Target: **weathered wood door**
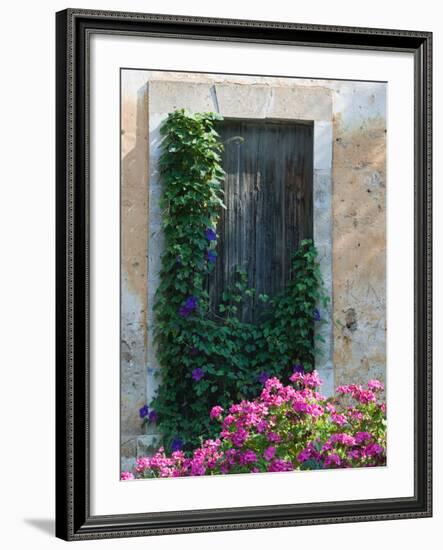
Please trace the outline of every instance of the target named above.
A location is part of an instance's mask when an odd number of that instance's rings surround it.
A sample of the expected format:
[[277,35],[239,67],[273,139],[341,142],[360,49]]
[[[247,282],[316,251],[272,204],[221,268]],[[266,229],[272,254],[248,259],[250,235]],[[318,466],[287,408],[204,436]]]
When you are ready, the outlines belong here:
[[217,309],[223,291],[232,284],[234,271],[238,267],[248,272],[248,286],[256,289],[256,297],[238,313],[243,321],[255,322],[260,315],[261,303],[257,298],[260,293],[272,296],[283,289],[290,276],[291,258],[300,240],[312,237],[313,201],[312,197],[313,179],[313,124],[263,121],[240,121],[226,120],[219,123],[217,129],[224,144],[223,167],[226,172],[224,186],[226,210],[222,212],[218,227],[217,262],[209,283],[212,302]]

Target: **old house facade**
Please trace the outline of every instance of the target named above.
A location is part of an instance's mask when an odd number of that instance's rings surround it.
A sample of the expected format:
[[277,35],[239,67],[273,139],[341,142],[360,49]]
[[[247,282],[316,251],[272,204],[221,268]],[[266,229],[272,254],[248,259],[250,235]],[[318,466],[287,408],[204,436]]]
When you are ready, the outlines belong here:
[[[228,75],[124,70],[122,74],[121,150],[121,445],[123,462],[150,451],[160,438],[153,428],[143,431],[138,413],[140,407],[151,401],[159,382],[158,367],[152,336],[154,295],[157,288],[163,242],[159,201],[161,194],[158,163],[160,152],[160,126],[169,113],[180,107],[196,112],[217,111],[229,124],[221,131],[225,141],[239,134],[261,135],[259,146],[251,139],[242,151],[243,172],[267,174],[271,179],[287,158],[294,158],[290,165],[303,167],[293,173],[280,175],[278,181],[298,181],[294,189],[283,183],[281,191],[275,191],[265,200],[283,212],[282,219],[296,218],[295,242],[304,236],[313,236],[318,252],[322,276],[332,303],[321,314],[328,322],[322,326],[323,352],[316,360],[316,367],[324,381],[324,393],[331,394],[340,383],[364,382],[370,378],[385,379],[386,249],[385,189],[386,177],[386,84],[378,83]],[[286,230],[283,226],[259,246],[269,255]],[[228,172],[235,180],[238,145],[235,141],[225,161],[233,166]],[[282,265],[274,264],[272,286],[285,279],[285,260]],[[243,204],[252,193],[246,184],[243,196],[231,196],[232,204]],[[243,258],[245,251],[235,251],[235,259]],[[263,208],[257,199],[253,209]],[[282,162],[271,161],[281,154]],[[301,142],[294,150],[290,143]],[[237,221],[226,219],[226,226]]]

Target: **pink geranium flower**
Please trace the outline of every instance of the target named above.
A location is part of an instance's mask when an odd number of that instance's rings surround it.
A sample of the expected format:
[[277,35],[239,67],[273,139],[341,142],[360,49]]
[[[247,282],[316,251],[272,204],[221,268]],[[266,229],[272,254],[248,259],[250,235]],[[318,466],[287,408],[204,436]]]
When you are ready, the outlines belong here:
[[372,379],[368,381],[367,386],[369,390],[374,391],[383,391],[384,389],[384,385],[380,381],[375,379]]
[[281,437],[278,433],[274,432],[271,432],[267,434],[267,438],[269,442],[277,443],[281,441]]
[[293,385],[285,385],[275,377],[267,380],[261,393],[255,400],[246,400],[230,405],[226,414],[220,405],[213,406],[209,414],[210,418],[219,420],[221,424],[219,438],[205,440],[191,452],[174,447],[172,452],[167,455],[162,447],[152,457],[138,457],[133,472],[122,472],[121,479],[131,479],[145,477],[174,477],[255,472],[279,472],[311,467],[338,468],[377,466],[386,464],[385,403],[378,400],[383,385],[377,381],[369,381],[366,388],[356,384],[338,387],[334,399],[326,399],[317,389],[320,383],[317,373],[295,372],[291,377]]
[[210,418],[212,419],[216,419],[220,417],[223,411],[223,407],[217,405],[213,407],[210,412]]
[[326,468],[330,466],[340,466],[341,464],[341,460],[338,454],[333,453],[329,455],[325,459],[324,463],[324,467]]
[[265,450],[263,454],[265,460],[269,461],[273,459],[276,453],[276,448],[271,446],[266,449]]

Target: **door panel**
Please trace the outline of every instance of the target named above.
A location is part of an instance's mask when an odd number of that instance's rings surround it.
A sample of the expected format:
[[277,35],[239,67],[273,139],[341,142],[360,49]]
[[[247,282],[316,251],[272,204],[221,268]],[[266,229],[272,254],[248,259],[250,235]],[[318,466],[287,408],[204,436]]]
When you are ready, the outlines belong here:
[[217,308],[223,291],[231,285],[236,266],[248,272],[248,286],[256,289],[256,298],[238,314],[243,321],[257,322],[262,306],[257,297],[260,292],[271,296],[283,289],[290,276],[291,258],[300,240],[312,237],[313,124],[298,123],[226,120],[218,123],[217,129],[224,144],[223,167],[226,172],[224,186],[226,210],[222,212],[218,227],[217,260],[214,272],[210,275],[209,288],[213,306]]

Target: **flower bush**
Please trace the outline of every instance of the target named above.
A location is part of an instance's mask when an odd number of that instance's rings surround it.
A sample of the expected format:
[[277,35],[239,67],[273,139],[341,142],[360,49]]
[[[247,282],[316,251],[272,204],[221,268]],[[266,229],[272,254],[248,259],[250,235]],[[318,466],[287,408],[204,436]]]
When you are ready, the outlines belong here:
[[370,380],[365,388],[355,384],[338,387],[334,398],[325,398],[320,392],[321,383],[317,372],[303,373],[296,369],[290,377],[291,385],[284,385],[275,377],[267,378],[259,398],[231,405],[226,411],[219,404],[213,407],[209,416],[211,421],[219,424],[219,438],[207,440],[189,454],[177,447],[169,456],[161,448],[154,456],[138,458],[134,472],[122,472],[121,479],[192,476],[238,473],[276,472],[298,470],[381,466],[386,464],[386,406],[379,396],[385,387],[378,380]]

